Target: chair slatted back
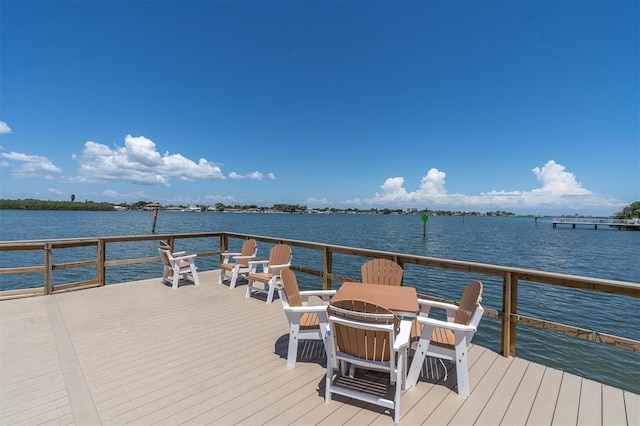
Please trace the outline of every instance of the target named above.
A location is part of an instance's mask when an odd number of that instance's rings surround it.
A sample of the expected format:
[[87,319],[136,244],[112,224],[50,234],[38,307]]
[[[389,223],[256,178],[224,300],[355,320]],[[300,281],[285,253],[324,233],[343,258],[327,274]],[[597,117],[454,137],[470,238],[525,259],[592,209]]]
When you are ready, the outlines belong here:
[[159,248],[160,256],[164,264],[172,269],[172,265],[170,257],[170,250],[168,249],[161,248],[160,250]]
[[285,244],[278,244],[274,246],[270,249],[269,264],[272,265],[280,265],[287,264],[290,262],[292,254],[291,248]]
[[469,325],[478,306],[482,299],[483,284],[479,281],[475,281],[468,283],[464,290],[462,296],[454,321],[456,323],[465,325]]
[[[399,317],[387,308],[362,300],[342,300],[329,305],[328,310],[337,348],[341,352],[362,359],[370,361],[388,361],[392,359],[393,339],[399,328]],[[352,320],[351,324],[347,321],[336,321],[335,318],[347,320]],[[367,323],[374,326],[370,328],[366,327]],[[381,325],[386,327],[376,327]]]
[[299,287],[297,283],[297,279],[293,271],[287,268],[286,268],[281,271],[281,283],[289,306],[302,306],[302,299],[300,295]]
[[362,282],[365,283],[385,285],[393,285],[398,286],[402,284],[403,268],[397,263],[387,259],[373,259],[364,263],[361,268]]
[[[255,255],[256,251],[256,239],[248,239],[243,243],[241,252],[241,256],[251,256]],[[240,259],[238,263],[241,267],[245,268],[249,266],[248,265],[249,259]]]
[[172,248],[167,242],[163,241],[159,241],[160,246],[163,250],[167,250],[171,251],[172,249]]

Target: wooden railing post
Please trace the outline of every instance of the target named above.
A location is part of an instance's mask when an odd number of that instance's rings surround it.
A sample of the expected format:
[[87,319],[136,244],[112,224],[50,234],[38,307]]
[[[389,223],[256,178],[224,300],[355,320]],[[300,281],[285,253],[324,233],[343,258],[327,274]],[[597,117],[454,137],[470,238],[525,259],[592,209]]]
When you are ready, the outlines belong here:
[[43,278],[44,282],[43,287],[43,293],[46,295],[52,294],[53,290],[52,281],[52,243],[47,241],[44,245],[44,267]]
[[508,357],[515,356],[516,340],[516,330],[517,322],[513,319],[517,312],[517,286],[518,280],[511,273],[507,273],[504,277],[503,282],[503,312],[501,336],[501,351],[503,356]]
[[[224,252],[228,250],[228,236],[225,232],[224,234],[220,235],[220,252]],[[220,256],[220,262],[222,262],[222,256]]]
[[516,332],[518,321],[516,317],[518,311],[517,307],[518,285],[518,278],[511,276],[511,290],[510,294],[511,298],[511,316],[509,333],[511,337],[510,338],[510,343],[509,352],[510,356],[516,356]]
[[105,265],[106,255],[106,243],[101,237],[98,241],[97,250],[97,270],[96,272],[97,276],[98,286],[104,286],[106,282],[106,269]]
[[325,246],[323,249],[323,290],[331,290],[332,284],[332,280],[328,277],[332,272],[332,252]]

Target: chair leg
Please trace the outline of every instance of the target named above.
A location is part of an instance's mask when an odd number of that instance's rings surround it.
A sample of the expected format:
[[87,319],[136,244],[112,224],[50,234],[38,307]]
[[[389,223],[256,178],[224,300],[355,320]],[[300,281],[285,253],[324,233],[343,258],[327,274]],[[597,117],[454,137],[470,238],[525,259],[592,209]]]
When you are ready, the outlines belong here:
[[297,358],[298,345],[299,339],[299,324],[293,323],[292,322],[290,330],[288,347],[287,362],[287,367],[295,367]]
[[267,299],[266,302],[268,304],[272,303],[274,295],[275,287],[275,278],[271,278],[273,279],[270,279],[267,285],[269,286]]
[[232,271],[232,275],[231,277],[230,284],[229,288],[231,289],[235,288],[236,283],[238,276],[238,271],[235,267]]
[[225,270],[221,268],[218,280],[218,284],[222,284],[224,282],[225,276]]
[[455,352],[456,358],[456,372],[457,378],[458,394],[462,396],[468,396],[470,393],[470,387],[468,373],[467,347],[466,340],[466,333],[459,333],[456,336]]
[[197,273],[197,269],[195,265],[195,264],[191,263],[190,268],[193,280],[195,285],[199,285],[199,281]]
[[172,288],[177,289],[180,277],[181,274],[180,274],[179,270],[175,269],[174,269],[173,273],[172,282]]
[[430,342],[430,338],[433,331],[433,326],[425,325],[421,335],[421,337],[415,350],[413,359],[410,366],[405,386],[411,387],[416,385],[420,375],[426,357]]
[[252,297],[251,296],[253,286],[253,282],[252,280],[248,280],[247,289],[245,297],[246,298]]
[[332,361],[330,356],[327,356],[327,368],[325,380],[325,403],[330,403],[331,399],[331,385],[333,373]]
[[400,422],[401,406],[401,390],[404,388],[402,374],[404,367],[405,358],[403,354],[399,353],[398,359],[398,363],[396,366],[397,370],[395,387],[394,408],[394,419],[396,425]]

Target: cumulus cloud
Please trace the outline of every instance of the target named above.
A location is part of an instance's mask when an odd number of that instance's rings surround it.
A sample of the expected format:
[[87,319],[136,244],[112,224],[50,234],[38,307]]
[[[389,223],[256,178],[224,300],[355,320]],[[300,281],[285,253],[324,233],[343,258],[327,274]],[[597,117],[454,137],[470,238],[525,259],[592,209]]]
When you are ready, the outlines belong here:
[[1,151],[0,156],[9,161],[2,161],[2,167],[11,167],[10,175],[17,178],[31,178],[35,177],[49,179],[53,179],[53,176],[49,173],[59,173],[63,171],[60,168],[56,166],[47,158],[42,156],[32,155],[12,151],[8,153]]
[[202,158],[197,163],[179,154],[172,154],[165,152],[162,156],[156,149],[156,144],[151,140],[143,136],[135,137],[127,134],[124,146],[116,146],[112,147],[92,141],[87,141],[81,154],[75,158],[79,162],[81,177],[85,180],[115,180],[147,185],[168,185],[171,177],[192,181],[196,179],[225,179],[220,167]]
[[431,208],[472,208],[476,207],[501,209],[506,208],[536,208],[559,207],[573,208],[588,207],[601,207],[605,206],[616,207],[622,205],[619,201],[596,194],[582,186],[573,173],[566,171],[566,168],[550,159],[543,167],[533,167],[532,171],[542,186],[528,191],[516,191],[492,190],[475,195],[461,194],[448,194],[444,186],[446,173],[435,168],[430,169],[425,176],[421,179],[419,187],[414,191],[408,191],[404,186],[405,182],[403,177],[387,178],[381,187],[382,192],[376,193],[372,198],[364,200],[347,200],[348,203],[362,202],[371,205],[395,205],[402,206],[427,204]]
[[0,134],[6,134],[11,133],[11,129],[6,122],[2,121],[0,121]]
[[536,167],[532,169],[538,180],[543,183],[543,187],[533,191],[559,195],[576,195],[591,194],[592,192],[582,188],[581,183],[577,182],[573,173],[565,172],[565,167],[550,159],[542,168]]
[[54,188],[49,188],[48,191],[48,193],[56,195],[61,195],[62,193],[63,192],[59,190]]

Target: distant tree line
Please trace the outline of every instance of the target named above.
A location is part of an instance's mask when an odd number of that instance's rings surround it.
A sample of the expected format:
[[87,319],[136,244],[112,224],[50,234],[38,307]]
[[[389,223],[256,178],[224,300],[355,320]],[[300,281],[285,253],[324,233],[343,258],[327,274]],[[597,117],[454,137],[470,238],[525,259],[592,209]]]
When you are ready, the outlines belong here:
[[98,203],[91,201],[80,202],[66,201],[57,201],[30,199],[22,199],[16,200],[0,199],[0,209],[7,210],[68,210],[91,211],[111,211],[115,210],[113,204],[107,203]]
[[[86,200],[82,202],[75,202],[76,197],[72,193],[70,201],[58,201],[30,199],[16,200],[0,199],[0,209],[23,210],[71,210],[114,211],[116,207],[131,210],[142,210],[144,206],[152,202],[142,200],[132,203],[122,203],[118,204],[95,202]],[[341,209],[325,207],[313,209],[313,211],[321,213],[379,214],[387,215],[410,214],[422,214],[444,216],[458,215],[479,216],[516,216],[511,212],[505,211],[483,212],[471,212],[427,209],[417,210],[390,209],[386,208],[381,209],[375,208],[366,209],[350,208]],[[306,205],[278,203],[270,207],[258,206],[254,204],[246,205],[226,205],[218,202],[215,206],[215,211],[246,211],[290,213],[305,213],[309,211]],[[630,214],[634,217],[640,217],[640,202],[635,202],[631,206],[625,207],[624,211],[617,214]],[[202,211],[206,211],[209,206],[199,205]],[[628,213],[629,208],[636,213]]]

